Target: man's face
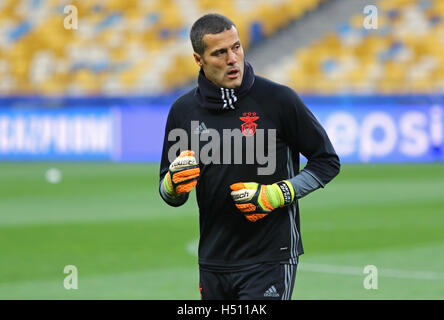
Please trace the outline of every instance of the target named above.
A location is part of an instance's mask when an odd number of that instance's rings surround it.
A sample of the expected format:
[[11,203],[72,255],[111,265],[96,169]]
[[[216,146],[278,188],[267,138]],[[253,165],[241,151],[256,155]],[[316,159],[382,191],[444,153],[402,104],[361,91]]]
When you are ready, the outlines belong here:
[[238,34],[237,29],[233,26],[232,28],[217,34],[208,34],[204,35],[203,40],[206,46],[205,52],[201,55],[194,53],[195,59],[198,65],[202,67],[207,79],[211,81],[219,87],[230,88],[238,88],[241,84],[244,71],[244,54]]

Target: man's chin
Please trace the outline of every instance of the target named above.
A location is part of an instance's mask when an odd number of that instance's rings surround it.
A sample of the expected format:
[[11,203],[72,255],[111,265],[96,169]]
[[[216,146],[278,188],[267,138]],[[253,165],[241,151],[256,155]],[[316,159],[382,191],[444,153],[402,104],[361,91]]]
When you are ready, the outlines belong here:
[[242,81],[241,77],[240,79],[236,79],[230,80],[225,82],[223,87],[227,88],[228,89],[235,89],[241,86],[242,82]]

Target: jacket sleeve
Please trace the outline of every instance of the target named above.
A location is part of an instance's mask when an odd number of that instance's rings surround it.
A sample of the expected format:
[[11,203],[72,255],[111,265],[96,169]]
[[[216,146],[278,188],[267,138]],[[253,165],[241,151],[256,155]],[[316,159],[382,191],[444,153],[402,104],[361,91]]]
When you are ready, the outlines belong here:
[[340,161],[326,132],[317,119],[301,100],[294,90],[286,88],[283,95],[285,108],[283,110],[281,116],[283,123],[283,129],[284,137],[294,152],[298,152],[305,156],[308,161],[304,170],[312,175],[319,183],[322,188],[335,177],[340,172]]
[[163,180],[165,176],[169,169],[170,162],[168,158],[168,154],[170,149],[176,141],[169,141],[168,137],[171,130],[177,128],[174,117],[174,111],[173,106],[169,112],[165,129],[164,141],[163,146],[160,168],[159,193],[162,199],[168,204],[175,207],[183,205],[187,200],[190,194],[185,194],[175,197],[170,197],[165,191],[163,185]]

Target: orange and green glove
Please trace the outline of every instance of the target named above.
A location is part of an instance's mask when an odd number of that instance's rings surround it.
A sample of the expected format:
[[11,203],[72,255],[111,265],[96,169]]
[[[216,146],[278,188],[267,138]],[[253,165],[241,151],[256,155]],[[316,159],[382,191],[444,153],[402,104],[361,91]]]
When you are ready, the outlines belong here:
[[230,187],[232,191],[231,195],[237,209],[241,211],[249,221],[254,222],[263,218],[275,209],[289,205],[295,200],[295,192],[291,183],[287,180],[285,180],[269,185],[265,185],[252,182],[242,183],[243,182],[232,184]]
[[163,186],[166,193],[171,197],[175,197],[182,194],[188,193],[196,186],[198,178],[200,174],[200,169],[194,156],[194,152],[189,150],[181,152],[179,156],[170,164],[169,169],[163,180]]

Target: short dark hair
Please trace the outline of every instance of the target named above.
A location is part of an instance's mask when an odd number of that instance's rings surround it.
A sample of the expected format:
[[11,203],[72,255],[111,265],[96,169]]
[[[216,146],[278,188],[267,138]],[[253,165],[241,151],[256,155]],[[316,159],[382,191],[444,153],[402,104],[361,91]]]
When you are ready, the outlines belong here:
[[190,32],[190,37],[193,49],[195,52],[201,55],[205,52],[205,44],[203,40],[204,35],[209,34],[217,34],[222,32],[226,30],[230,30],[233,26],[236,27],[232,21],[226,17],[219,14],[214,13],[210,14],[207,14],[198,19],[193,25]]

